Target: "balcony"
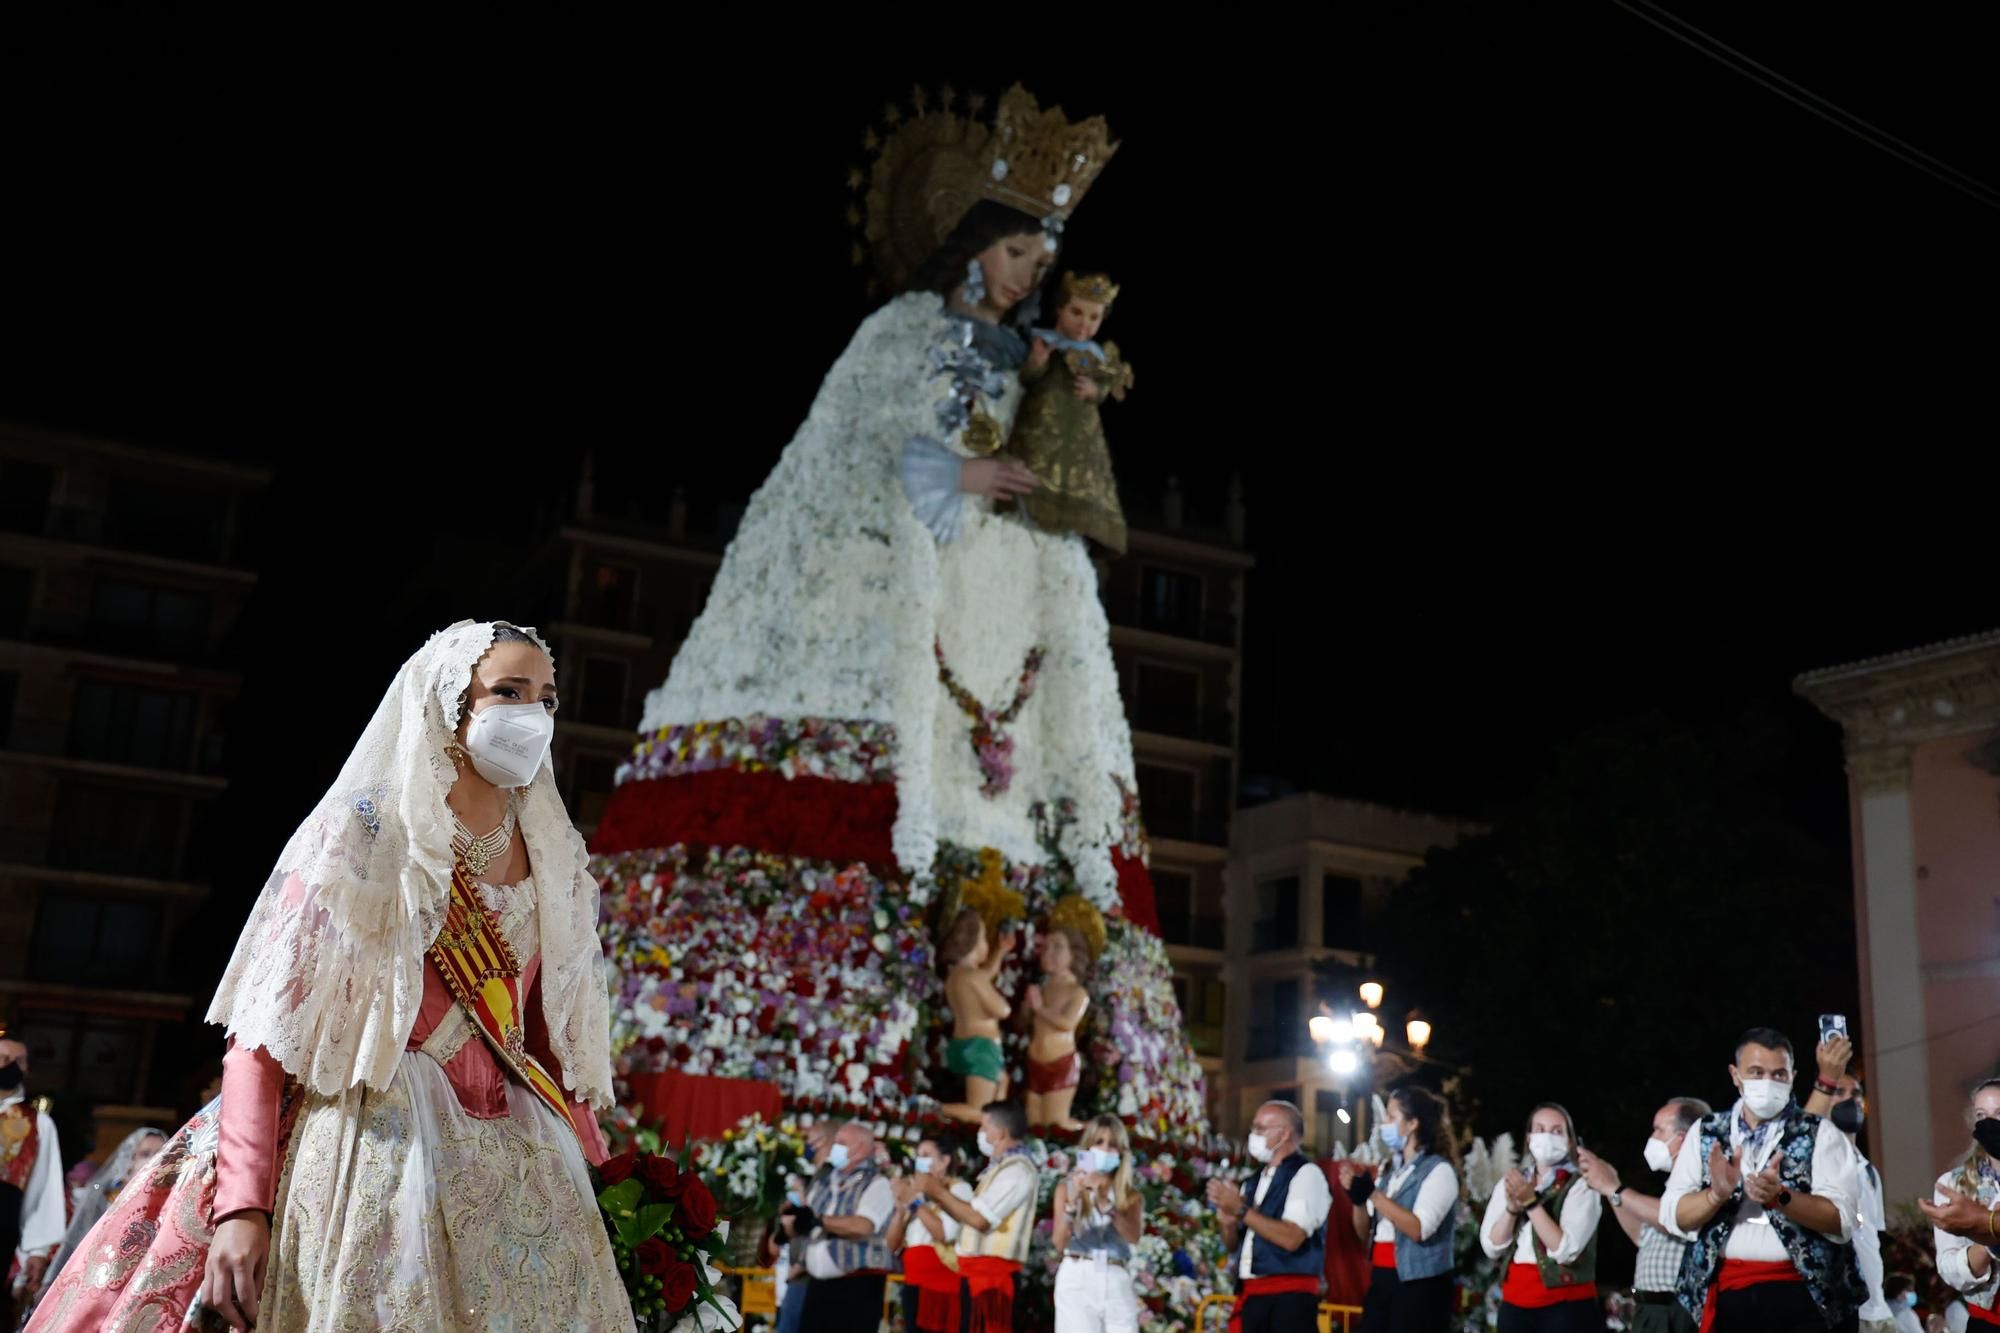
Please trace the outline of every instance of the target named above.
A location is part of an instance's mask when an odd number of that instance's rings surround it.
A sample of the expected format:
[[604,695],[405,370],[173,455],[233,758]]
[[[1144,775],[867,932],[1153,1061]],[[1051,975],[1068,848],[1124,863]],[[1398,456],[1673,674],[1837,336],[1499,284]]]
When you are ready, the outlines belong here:
[[1236,644],[1237,622],[1234,616],[1165,611],[1137,595],[1106,592],[1102,598],[1107,617],[1113,626],[1136,629],[1220,647],[1233,648]]

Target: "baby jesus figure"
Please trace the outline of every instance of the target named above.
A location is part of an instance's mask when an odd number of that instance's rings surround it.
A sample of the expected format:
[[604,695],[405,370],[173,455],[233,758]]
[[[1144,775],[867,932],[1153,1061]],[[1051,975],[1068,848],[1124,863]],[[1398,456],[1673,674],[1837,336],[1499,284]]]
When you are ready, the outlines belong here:
[[1085,983],[1090,962],[1088,947],[1079,930],[1064,925],[1046,929],[1040,936],[1040,958],[1044,973],[1042,984],[1028,986],[1024,1003],[1034,1022],[1027,1066],[1027,1114],[1030,1125],[1054,1125],[1071,1131],[1083,1126],[1072,1114],[1072,1105],[1080,1080],[1080,1060],[1075,1036],[1090,1003]]
[[1098,407],[1106,397],[1121,401],[1133,383],[1132,369],[1122,361],[1115,344],[1095,342],[1096,334],[1119,289],[1105,276],[1066,274],[1062,281],[1062,301],[1053,329],[1035,329],[1032,351],[1021,372],[1025,393],[1005,454],[1024,463],[1041,484],[1018,501],[1030,519],[1044,530],[1074,532],[1118,555],[1126,550],[1126,529]]
[[953,1037],[947,1049],[947,1069],[965,1080],[965,1101],[941,1106],[943,1114],[962,1123],[979,1124],[988,1103],[1006,1098],[1008,1084],[1001,1042],[1001,1022],[1010,1016],[1013,1008],[996,987],[995,979],[1004,961],[1015,949],[1016,937],[1010,930],[1002,935],[997,948],[989,948],[985,924],[976,910],[963,909],[946,932],[939,959],[951,967],[944,986],[954,1022]]

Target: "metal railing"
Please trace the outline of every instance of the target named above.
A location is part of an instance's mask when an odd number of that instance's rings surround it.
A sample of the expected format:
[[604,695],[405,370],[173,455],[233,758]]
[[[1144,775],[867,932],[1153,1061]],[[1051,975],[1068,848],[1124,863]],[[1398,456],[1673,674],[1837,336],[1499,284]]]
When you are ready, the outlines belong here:
[[[1361,1307],[1322,1302],[1319,1307],[1319,1327],[1322,1333],[1351,1333],[1355,1321],[1362,1312]],[[1194,1328],[1196,1333],[1209,1333],[1210,1329],[1226,1328],[1227,1316],[1212,1325],[1208,1322],[1209,1311],[1214,1307],[1234,1308],[1235,1296],[1218,1294],[1205,1297],[1197,1308]]]

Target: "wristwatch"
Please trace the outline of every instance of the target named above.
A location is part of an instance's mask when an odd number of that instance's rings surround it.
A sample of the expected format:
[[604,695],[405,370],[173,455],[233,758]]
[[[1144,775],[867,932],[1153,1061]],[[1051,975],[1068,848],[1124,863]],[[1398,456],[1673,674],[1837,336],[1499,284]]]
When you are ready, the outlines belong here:
[[1624,1191],[1621,1187],[1616,1189],[1608,1196],[1608,1200],[1613,1208],[1621,1208],[1623,1204],[1622,1196]]
[[1794,1196],[1789,1189],[1781,1188],[1776,1200],[1777,1207],[1782,1210],[1791,1204]]

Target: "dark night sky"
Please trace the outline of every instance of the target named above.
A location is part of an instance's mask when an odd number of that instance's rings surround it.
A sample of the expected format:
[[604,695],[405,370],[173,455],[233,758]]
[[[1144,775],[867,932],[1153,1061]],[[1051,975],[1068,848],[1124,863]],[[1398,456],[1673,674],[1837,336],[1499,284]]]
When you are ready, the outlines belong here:
[[[1987,627],[1992,543],[1983,492],[1991,280],[1994,213],[1778,100],[1606,3],[1547,13],[1406,14],[1312,30],[1035,40],[1029,58],[976,56],[996,33],[940,32],[894,56],[759,59],[739,40],[523,34],[508,58],[380,77],[373,61],[301,71],[307,35],[260,60],[241,95],[154,56],[191,36],[158,19],[108,19],[10,171],[20,281],[9,298],[5,415],[274,464],[278,524],[254,631],[239,773],[276,760],[301,645],[344,623],[355,680],[377,680],[415,644],[381,640],[398,562],[441,523],[502,536],[542,491],[566,484],[584,447],[642,454],[660,481],[741,498],[775,459],[866,303],[846,258],[843,179],[869,118],[918,80],[996,93],[1016,76],[1075,114],[1105,112],[1127,144],[1072,225],[1071,262],[1111,269],[1127,289],[1109,328],[1141,371],[1136,396],[1108,419],[1122,477],[1139,494],[1175,472],[1198,498],[1245,474],[1256,553],[1245,731],[1248,768],[1355,795],[1471,813],[1514,794],[1552,743],[1584,726],[1653,707],[1713,719],[1760,699],[1783,707],[1795,671]],[[1677,8],[1745,51],[1975,176],[2000,181],[1990,46],[1957,11],[1708,3]],[[1830,830],[1845,824],[1833,739],[1796,706],[1826,765],[1801,777]],[[325,778],[312,772],[265,796],[272,851]]]

